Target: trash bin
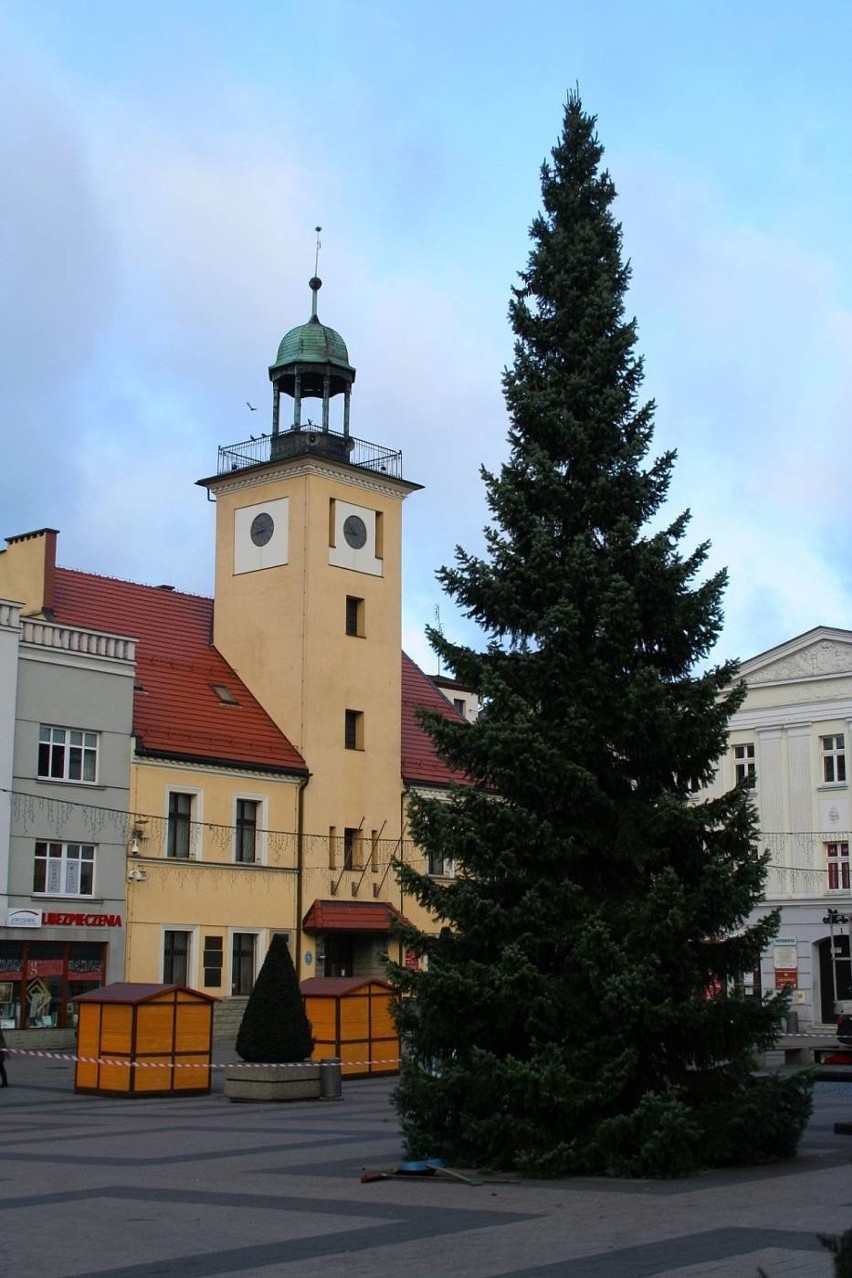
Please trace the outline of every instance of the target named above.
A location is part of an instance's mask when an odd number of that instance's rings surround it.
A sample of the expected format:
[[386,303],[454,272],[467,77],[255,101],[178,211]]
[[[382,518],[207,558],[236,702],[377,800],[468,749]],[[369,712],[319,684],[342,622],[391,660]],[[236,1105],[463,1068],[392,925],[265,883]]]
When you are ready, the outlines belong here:
[[340,1059],[335,1057],[321,1059],[319,1063],[321,1068],[320,1079],[320,1099],[325,1100],[337,1100],[342,1099],[342,1075]]

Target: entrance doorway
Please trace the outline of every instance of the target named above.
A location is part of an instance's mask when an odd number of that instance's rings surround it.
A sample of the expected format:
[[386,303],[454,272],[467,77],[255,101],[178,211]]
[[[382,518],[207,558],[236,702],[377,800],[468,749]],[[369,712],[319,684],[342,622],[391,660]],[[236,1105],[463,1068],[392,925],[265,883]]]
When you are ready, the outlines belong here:
[[331,933],[325,935],[325,946],[324,975],[330,977],[349,977],[353,975],[354,953],[354,938],[349,934],[337,934]]
[[836,1018],[835,1001],[852,999],[852,964],[850,960],[850,948],[848,933],[837,931],[834,936],[834,949],[833,954],[831,937],[827,936],[818,942],[820,985],[820,1010],[822,1023],[834,1024]]

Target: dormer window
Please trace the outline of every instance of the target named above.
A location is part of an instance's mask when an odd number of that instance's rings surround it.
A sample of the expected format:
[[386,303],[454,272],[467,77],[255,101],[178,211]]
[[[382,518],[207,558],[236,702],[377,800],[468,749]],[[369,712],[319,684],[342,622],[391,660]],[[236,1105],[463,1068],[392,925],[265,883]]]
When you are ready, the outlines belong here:
[[222,704],[229,706],[239,706],[239,701],[229,688],[221,684],[211,684],[211,688],[215,693]]

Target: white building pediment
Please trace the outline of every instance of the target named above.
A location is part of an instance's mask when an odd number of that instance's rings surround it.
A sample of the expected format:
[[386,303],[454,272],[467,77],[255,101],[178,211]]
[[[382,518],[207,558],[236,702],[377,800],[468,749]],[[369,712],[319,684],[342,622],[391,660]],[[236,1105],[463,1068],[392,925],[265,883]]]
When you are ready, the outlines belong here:
[[750,686],[774,683],[796,682],[852,674],[852,631],[819,628],[742,663],[741,675]]

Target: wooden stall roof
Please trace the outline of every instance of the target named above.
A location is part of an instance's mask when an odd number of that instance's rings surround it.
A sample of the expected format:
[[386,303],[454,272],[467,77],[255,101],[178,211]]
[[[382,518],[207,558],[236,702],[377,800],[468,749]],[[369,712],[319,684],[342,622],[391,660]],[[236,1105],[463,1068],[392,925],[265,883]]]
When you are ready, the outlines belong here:
[[379,987],[383,990],[392,990],[393,986],[388,982],[376,977],[362,976],[364,977],[310,977],[301,981],[300,988],[303,995],[308,996],[317,996],[322,995],[334,997],[344,996],[368,985],[374,985]]
[[180,984],[118,983],[114,983],[78,995],[72,1000],[78,1002],[136,1004],[145,1002],[171,992],[180,991],[188,993],[199,999],[211,1002],[219,1001],[216,997]]

